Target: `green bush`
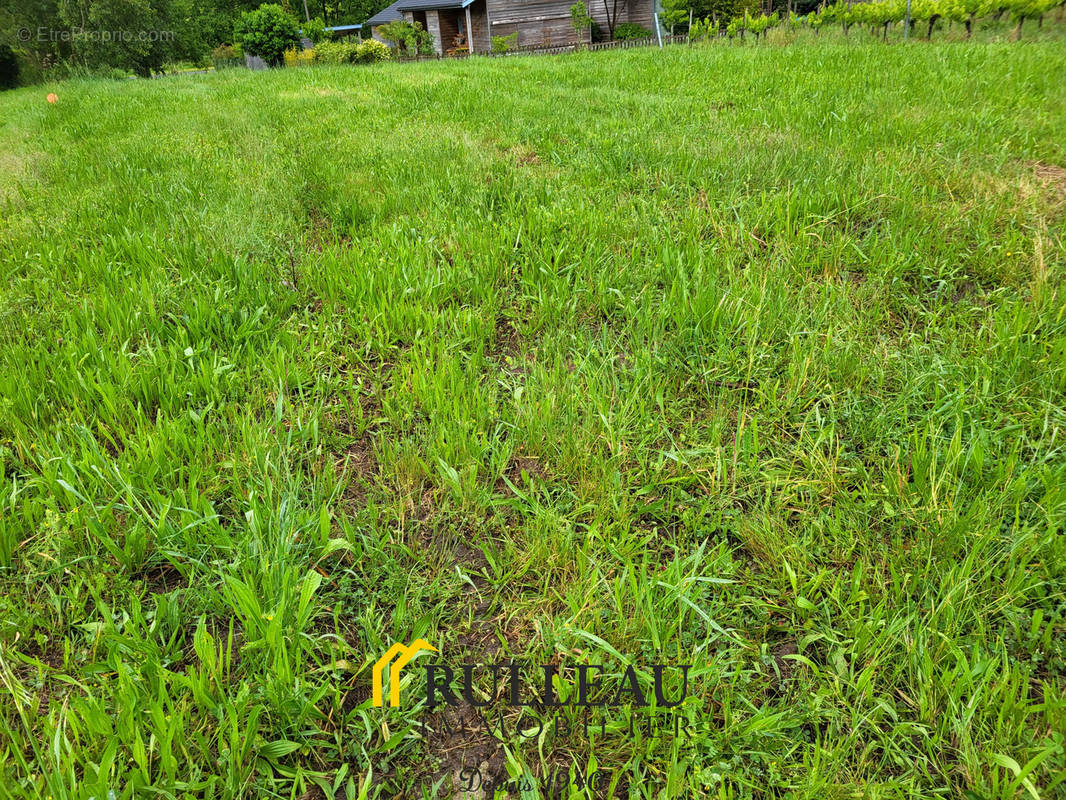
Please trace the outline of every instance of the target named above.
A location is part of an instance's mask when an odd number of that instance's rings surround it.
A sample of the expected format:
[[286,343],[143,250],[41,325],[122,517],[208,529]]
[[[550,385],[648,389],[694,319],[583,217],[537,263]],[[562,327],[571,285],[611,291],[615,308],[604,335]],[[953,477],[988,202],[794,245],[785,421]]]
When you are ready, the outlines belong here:
[[496,53],[504,53],[512,51],[517,47],[518,33],[516,32],[506,36],[491,36],[491,52]]
[[322,42],[332,39],[332,33],[326,30],[325,22],[320,18],[315,18],[308,21],[303,24],[303,33],[312,43],[316,45]]
[[653,35],[652,31],[636,23],[625,22],[617,25],[614,30],[614,40],[621,40],[644,39]]
[[8,45],[4,44],[0,44],[0,89],[8,89],[17,87],[19,78],[19,62],[12,48]]
[[375,63],[390,60],[392,54],[390,48],[382,42],[373,39],[369,39],[362,42],[357,48],[357,61],[360,63]]
[[228,68],[243,65],[243,52],[240,44],[234,45],[222,44],[212,50],[211,56],[211,60],[216,70]]
[[316,63],[329,64],[357,63],[359,59],[359,42],[343,41],[329,41],[323,42],[314,48],[314,59]]
[[326,41],[314,47],[314,62],[322,64],[341,64],[374,63],[390,60],[392,54],[389,48],[381,42],[374,40],[367,40],[360,42],[343,41]]
[[378,30],[381,36],[396,45],[399,54],[411,57],[434,52],[433,39],[432,35],[421,27],[419,22],[412,23],[405,20],[398,20],[381,26]]
[[281,65],[286,50],[302,47],[300,31],[297,21],[278,4],[264,4],[254,11],[243,13],[235,26],[235,38],[242,46],[246,52],[259,57],[272,66]]
[[570,7],[570,23],[579,41],[583,40],[585,32],[589,30],[594,22],[593,18],[589,15],[586,3],[582,0],[579,0]]
[[716,21],[709,18],[701,20],[697,17],[692,23],[689,30],[689,37],[691,41],[699,41],[717,38],[719,34],[719,27]]

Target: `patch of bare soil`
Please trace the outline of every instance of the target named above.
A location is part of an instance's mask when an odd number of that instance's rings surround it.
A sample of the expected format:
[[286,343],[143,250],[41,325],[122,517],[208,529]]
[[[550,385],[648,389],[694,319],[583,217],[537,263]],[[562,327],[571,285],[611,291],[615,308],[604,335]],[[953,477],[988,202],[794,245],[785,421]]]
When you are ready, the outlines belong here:
[[64,665],[64,653],[60,637],[55,635],[45,637],[45,643],[41,644],[34,638],[27,638],[20,641],[16,639],[16,646],[24,656],[40,662],[50,669],[59,671]]
[[306,247],[317,252],[322,252],[328,247],[338,245],[345,247],[351,244],[351,237],[345,232],[338,232],[333,219],[316,203],[312,201],[306,201],[305,206],[307,221],[305,227]]
[[518,487],[524,486],[526,481],[524,475],[536,481],[543,481],[548,474],[538,459],[528,456],[516,455],[511,458],[500,478],[496,481],[495,489],[498,493],[510,495],[512,492],[508,484]]
[[144,580],[146,589],[149,594],[166,594],[174,590],[188,585],[187,579],[173,563],[167,561],[151,565],[144,570],[140,577]]
[[[462,703],[458,708],[444,706],[424,718],[425,751],[431,771],[426,773],[426,786],[440,785],[436,796],[460,798],[480,798],[492,796],[490,786],[507,782],[506,759],[501,742],[494,732],[499,724],[493,713],[483,716],[474,708]],[[481,600],[470,607],[470,625],[459,634],[456,644],[457,660],[462,663],[493,663],[504,659],[497,631],[503,619],[502,615],[493,615],[491,600]],[[464,587],[464,594],[472,595],[488,585],[486,574],[490,564],[483,551],[464,539],[457,542],[445,559],[453,569],[457,567],[473,582]],[[506,689],[502,681],[496,685],[496,700]]]
[[345,415],[336,420],[336,429],[351,439],[348,445],[333,455],[337,471],[348,472],[349,480],[343,496],[346,500],[361,502],[379,472],[379,465],[373,442],[376,425],[374,421],[380,414],[380,407],[375,397],[362,396],[360,401],[364,418],[372,421],[361,430]]
[[768,691],[771,696],[779,696],[785,693],[796,661],[786,657],[798,654],[798,648],[796,642],[790,639],[777,644],[770,653],[774,660],[774,670],[771,676],[771,681]]
[[541,164],[541,159],[535,151],[531,150],[522,150],[517,153],[516,163],[520,166],[535,166]]
[[494,785],[507,782],[506,758],[501,741],[492,734],[497,722],[491,717],[484,717],[465,703],[455,707],[447,707],[424,718],[425,752],[438,766],[428,779],[429,786],[441,783],[437,796],[472,800],[492,796],[487,787]]
[[471,545],[466,541],[460,541],[456,546],[452,556],[453,564],[461,567],[467,572],[473,574],[472,579],[483,581],[483,574],[489,565],[488,559],[480,548]]
[[[207,615],[205,619],[205,629],[215,642],[215,646],[227,649],[232,645],[230,669],[236,668],[242,661],[241,651],[245,641],[243,624],[237,616],[227,617]],[[182,625],[181,642],[181,651],[176,660],[169,668],[179,672],[189,665],[196,664],[200,658],[195,654],[194,637],[199,624],[199,618],[190,618]],[[230,639],[230,628],[232,624],[232,643]]]
[[353,477],[346,491],[346,496],[356,499],[361,499],[365,493],[365,488],[376,474],[378,469],[378,464],[370,436],[365,434],[356,439],[337,455],[342,467],[350,471]]
[[1045,164],[1041,162],[1035,162],[1033,165],[1034,173],[1038,181],[1044,186],[1051,189],[1061,197],[1066,197],[1066,168],[1052,164]]
[[373,692],[372,687],[368,684],[359,683],[351,685],[345,694],[342,700],[342,710],[346,715],[371,699]]
[[488,356],[497,363],[502,370],[512,375],[521,374],[526,371],[519,362],[522,346],[522,337],[513,319],[500,313],[496,318],[494,326],[493,338],[488,349]]

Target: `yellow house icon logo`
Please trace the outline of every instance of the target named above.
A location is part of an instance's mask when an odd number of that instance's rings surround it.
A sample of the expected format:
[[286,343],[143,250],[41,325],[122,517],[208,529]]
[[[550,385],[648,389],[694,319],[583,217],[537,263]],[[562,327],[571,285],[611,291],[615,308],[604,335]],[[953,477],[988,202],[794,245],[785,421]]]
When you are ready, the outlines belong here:
[[373,689],[373,706],[380,707],[384,705],[383,688],[383,673],[386,666],[392,662],[389,668],[390,689],[389,694],[389,705],[397,708],[400,704],[400,674],[403,667],[422,651],[439,652],[423,639],[417,639],[408,646],[401,643],[394,643],[375,664],[372,671]]

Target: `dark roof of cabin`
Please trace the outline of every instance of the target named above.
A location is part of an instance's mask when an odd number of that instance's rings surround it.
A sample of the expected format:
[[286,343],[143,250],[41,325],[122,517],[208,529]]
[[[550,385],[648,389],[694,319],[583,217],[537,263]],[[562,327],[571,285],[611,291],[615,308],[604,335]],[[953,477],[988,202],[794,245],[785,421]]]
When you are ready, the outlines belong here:
[[402,19],[402,15],[398,7],[404,0],[397,0],[395,2],[371,17],[363,24],[368,27],[373,27]]
[[471,4],[474,0],[400,0],[396,5],[399,11],[427,10],[448,9],[457,9],[464,8]]

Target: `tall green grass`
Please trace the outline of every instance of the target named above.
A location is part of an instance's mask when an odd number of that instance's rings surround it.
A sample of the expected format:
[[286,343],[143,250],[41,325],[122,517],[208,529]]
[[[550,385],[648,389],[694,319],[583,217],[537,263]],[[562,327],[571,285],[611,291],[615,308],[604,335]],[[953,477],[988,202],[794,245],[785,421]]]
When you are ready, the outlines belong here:
[[1064,791],[1066,309],[1063,292],[1066,191],[1066,49],[1056,40],[1034,44],[813,45],[791,48],[675,48],[546,58],[218,74],[162,81],[63,83],[50,107],[41,88],[0,95],[0,582],[0,795],[15,797],[449,797],[463,750],[420,740],[414,670],[402,712],[369,706],[369,668],[392,642],[427,637],[450,662],[690,663],[692,741],[594,734],[509,742],[488,768],[503,777],[599,765],[620,797],[1056,797]]

